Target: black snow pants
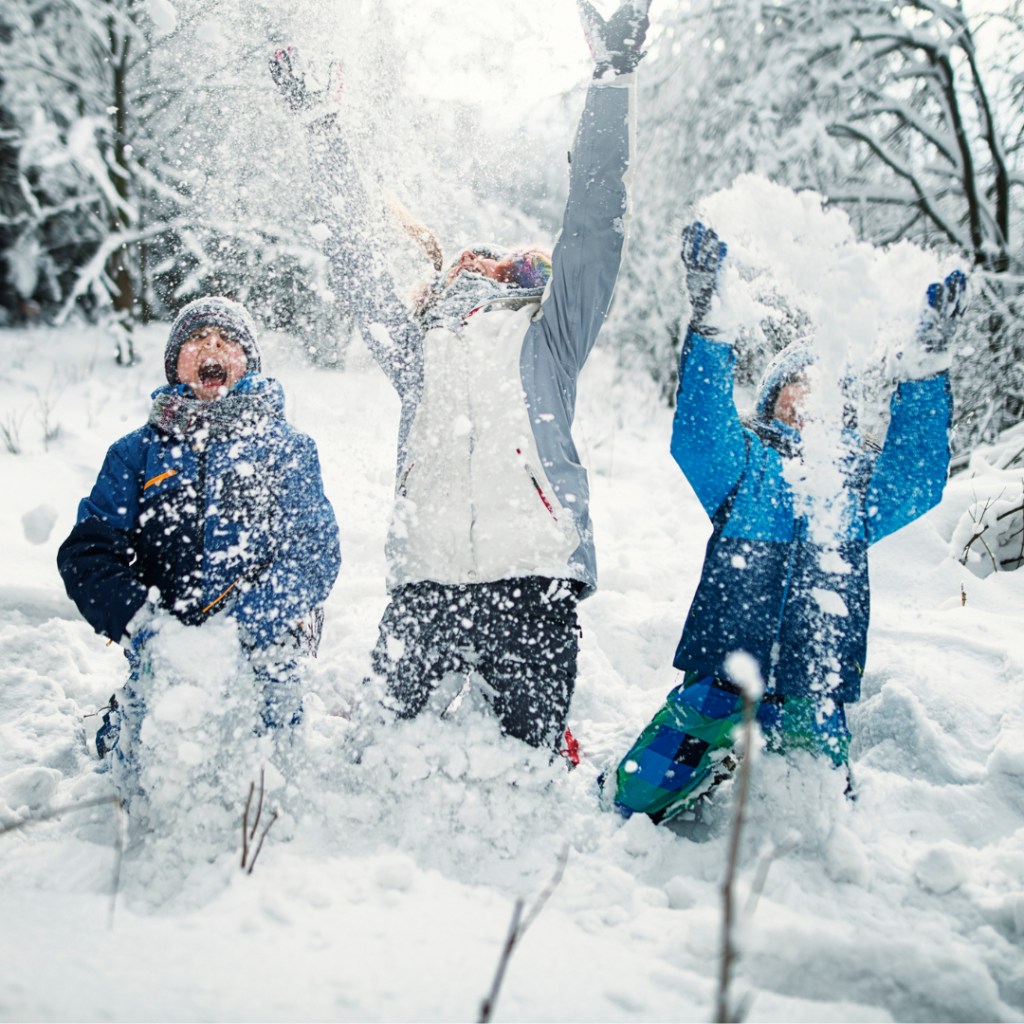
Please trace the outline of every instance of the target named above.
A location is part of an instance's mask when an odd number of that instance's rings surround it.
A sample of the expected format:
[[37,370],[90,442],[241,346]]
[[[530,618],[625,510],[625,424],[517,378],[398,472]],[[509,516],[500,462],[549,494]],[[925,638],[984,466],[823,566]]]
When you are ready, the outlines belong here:
[[558,748],[562,740],[575,683],[578,649],[577,603],[584,585],[571,581],[532,576],[477,584],[453,585],[425,581],[397,588],[379,626],[379,639],[372,656],[375,674],[387,680],[389,703],[404,719],[420,714],[436,686],[446,675],[478,673],[487,685],[486,693],[504,732],[539,748]]

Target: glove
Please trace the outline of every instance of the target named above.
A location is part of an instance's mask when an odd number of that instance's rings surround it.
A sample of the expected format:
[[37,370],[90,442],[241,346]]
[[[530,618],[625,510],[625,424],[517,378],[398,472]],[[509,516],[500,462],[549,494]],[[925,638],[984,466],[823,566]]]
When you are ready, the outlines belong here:
[[954,336],[956,327],[956,318],[962,316],[966,306],[966,294],[967,278],[961,271],[955,270],[945,279],[944,283],[934,283],[929,286],[927,293],[927,305],[917,332],[918,343],[926,353],[941,353],[947,350]]
[[690,326],[694,332],[704,337],[714,337],[719,331],[706,323],[716,286],[718,274],[728,251],[727,244],[718,239],[715,232],[699,222],[684,227],[682,234],[681,257],[686,269],[686,283],[692,308]]
[[292,112],[300,117],[304,124],[311,124],[326,117],[335,117],[340,106],[343,85],[340,62],[332,63],[328,83],[324,83],[318,78],[312,64],[307,62],[304,69],[296,47],[276,48],[269,62],[270,74]]
[[594,79],[601,79],[610,68],[616,76],[626,74],[633,71],[645,54],[641,49],[649,24],[648,12],[651,0],[626,0],[607,21],[601,15],[588,0],[578,0],[578,8],[586,39],[596,64]]
[[968,279],[962,271],[956,269],[942,282],[929,285],[926,296],[926,305],[913,339],[897,356],[897,376],[903,380],[921,380],[949,369],[952,361],[951,344],[955,335],[958,320],[966,309],[966,292]]

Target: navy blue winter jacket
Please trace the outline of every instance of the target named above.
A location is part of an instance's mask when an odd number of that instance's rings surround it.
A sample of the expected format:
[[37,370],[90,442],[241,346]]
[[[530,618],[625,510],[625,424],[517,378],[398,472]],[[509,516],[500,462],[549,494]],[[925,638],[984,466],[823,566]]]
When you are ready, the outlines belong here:
[[794,510],[794,492],[783,475],[785,457],[765,432],[744,429],[733,401],[734,351],[730,345],[688,332],[682,351],[671,451],[714,524],[700,580],[674,660],[677,669],[722,677],[724,658],[740,648],[756,658],[770,689],[783,696],[828,696],[841,703],[858,699],[865,658],[870,605],[867,546],[909,523],[939,503],[946,479],[949,460],[948,436],[952,409],[947,374],[898,386],[891,400],[891,418],[884,446],[874,458],[857,445],[848,468],[852,499],[841,533],[830,546],[810,541],[807,518]]
[[[77,523],[58,552],[58,566],[68,593],[95,630],[118,642],[154,586],[159,592],[158,605],[191,625],[223,610],[236,617],[257,645],[264,647],[288,634],[310,629],[310,612],[326,599],[340,568],[338,532],[332,507],[324,494],[315,443],[284,421],[284,392],[277,381],[252,373],[216,404],[232,402],[244,413],[218,427],[187,432],[161,429],[152,422],[117,441],[109,450],[93,490],[80,504]],[[185,385],[154,391],[156,401],[191,396]]]

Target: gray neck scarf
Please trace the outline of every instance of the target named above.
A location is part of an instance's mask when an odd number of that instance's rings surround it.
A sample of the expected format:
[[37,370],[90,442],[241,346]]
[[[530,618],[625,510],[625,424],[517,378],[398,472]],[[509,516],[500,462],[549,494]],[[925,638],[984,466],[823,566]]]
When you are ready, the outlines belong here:
[[184,440],[223,440],[262,432],[270,422],[283,418],[283,408],[280,399],[271,389],[249,390],[238,393],[233,392],[212,401],[201,401],[176,389],[157,392],[148,420],[149,425],[166,434]]
[[544,288],[514,288],[478,274],[463,272],[449,286],[444,287],[441,275],[436,273],[431,289],[437,298],[421,314],[419,321],[425,332],[437,327],[446,327],[459,333],[471,312],[494,303],[517,308],[526,302],[538,298],[543,294]]

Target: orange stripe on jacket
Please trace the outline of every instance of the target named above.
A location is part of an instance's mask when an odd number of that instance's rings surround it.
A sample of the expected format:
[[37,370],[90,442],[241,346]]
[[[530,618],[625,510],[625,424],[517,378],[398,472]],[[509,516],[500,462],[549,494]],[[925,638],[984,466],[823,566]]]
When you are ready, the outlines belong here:
[[178,471],[173,469],[171,469],[151,479],[144,484],[143,491],[152,485],[156,485],[169,478],[177,475]]
[[247,577],[269,567],[270,563],[264,565],[255,567],[243,574],[230,584],[228,588],[223,592],[202,610],[201,614],[204,614],[230,593],[230,592],[236,585]]

